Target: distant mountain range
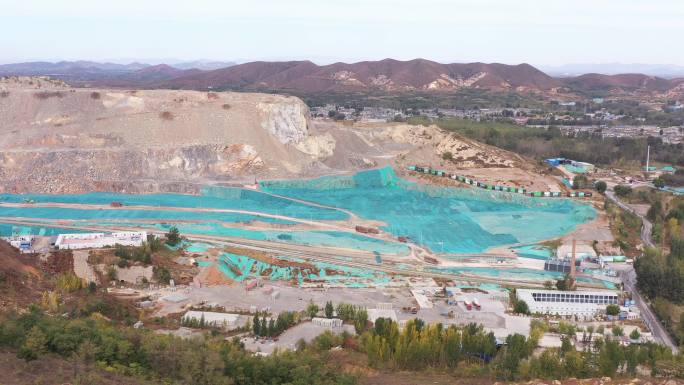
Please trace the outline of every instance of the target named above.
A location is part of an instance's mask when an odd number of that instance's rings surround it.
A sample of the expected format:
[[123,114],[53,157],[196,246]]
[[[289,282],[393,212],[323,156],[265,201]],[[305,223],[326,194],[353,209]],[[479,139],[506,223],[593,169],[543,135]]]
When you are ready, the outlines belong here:
[[47,75],[77,84],[147,88],[155,88],[265,90],[286,90],[307,93],[334,92],[401,92],[410,91],[433,92],[446,92],[469,88],[493,91],[508,91],[524,93],[540,93],[560,98],[565,94],[604,94],[647,93],[676,98],[684,96],[684,78],[665,78],[635,73],[627,74],[603,74],[593,73],[564,77],[553,77],[528,64],[510,65],[494,63],[460,63],[444,64],[422,59],[403,61],[385,59],[378,61],[317,65],[309,61],[268,62],[260,61],[241,64],[202,61],[185,63],[152,65],[133,63],[127,65],[84,61],[50,63],[46,62],[34,62],[0,65],[0,75]]
[[559,66],[542,66],[539,68],[551,76],[558,77],[573,77],[590,73],[597,73],[611,75],[640,73],[669,79],[681,77],[684,77],[684,66],[661,64],[634,64],[612,63],[583,63],[581,64],[567,64]]

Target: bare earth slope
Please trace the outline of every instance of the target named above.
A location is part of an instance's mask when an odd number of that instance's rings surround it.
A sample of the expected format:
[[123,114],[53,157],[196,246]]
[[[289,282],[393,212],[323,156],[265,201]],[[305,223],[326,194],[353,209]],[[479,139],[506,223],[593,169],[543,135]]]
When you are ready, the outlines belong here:
[[[305,104],[298,98],[270,94],[156,90],[131,91],[100,89],[74,89],[61,82],[42,78],[5,78],[0,86],[0,192],[28,192],[73,193],[88,191],[150,192],[155,191],[195,192],[199,185],[217,183],[242,184],[253,183],[255,179],[294,178],[355,171],[366,168],[394,165],[401,169],[410,164],[426,164],[461,169],[519,168],[526,162],[512,154],[442,132],[438,128],[397,124],[349,125],[331,122],[311,121]],[[455,159],[445,166],[440,155],[448,150]]]

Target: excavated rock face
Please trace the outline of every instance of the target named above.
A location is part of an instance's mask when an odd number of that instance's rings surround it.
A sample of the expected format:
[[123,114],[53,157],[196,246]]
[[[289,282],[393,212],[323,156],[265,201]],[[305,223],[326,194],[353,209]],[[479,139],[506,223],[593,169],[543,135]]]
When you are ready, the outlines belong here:
[[316,156],[296,149],[296,145],[308,139],[308,107],[298,98],[274,95],[239,93],[211,93],[161,90],[137,91],[74,89],[43,79],[12,78],[0,81],[4,93],[0,100],[0,191],[15,192],[75,192],[97,190],[153,191],[185,183],[181,190],[193,189],[192,185],[216,181],[221,182],[253,180],[255,176],[286,177],[299,175],[315,167]]
[[[162,90],[140,90],[72,89],[62,83],[42,78],[6,78],[0,81],[0,192],[77,193],[91,191],[151,192],[158,191],[195,192],[206,183],[253,183],[255,179],[275,179],[313,177],[331,173],[352,172],[371,167],[394,165],[401,169],[410,164],[438,164],[446,151],[453,155],[451,167],[518,167],[518,162],[508,153],[446,133],[437,128],[400,124],[350,125],[331,122],[310,121],[307,106],[297,97],[249,93],[226,93]],[[340,74],[340,80],[351,81],[346,74]]]
[[307,106],[297,98],[295,103],[268,103],[260,102],[257,106],[262,117],[261,124],[262,128],[276,137],[282,144],[297,143],[304,139],[308,135],[307,123],[309,112]]

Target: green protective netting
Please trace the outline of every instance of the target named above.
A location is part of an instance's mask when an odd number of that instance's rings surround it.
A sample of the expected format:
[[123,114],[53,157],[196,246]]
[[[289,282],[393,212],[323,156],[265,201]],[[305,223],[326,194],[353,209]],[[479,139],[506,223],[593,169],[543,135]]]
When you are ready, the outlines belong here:
[[561,167],[565,168],[568,171],[572,173],[578,174],[582,174],[587,173],[587,169],[583,167],[570,165],[571,164],[566,164]]
[[287,216],[303,219],[332,220],[343,220],[348,218],[347,214],[336,210],[308,205],[293,201],[276,197],[256,191],[244,189],[219,187],[205,187],[200,195],[172,194],[128,194],[100,192],[81,194],[0,194],[0,202],[20,203],[26,201],[95,205],[109,205],[113,202],[121,202],[125,208],[119,210],[126,211],[125,206],[131,206],[140,205],[144,206],[223,209],[250,211]]
[[526,245],[513,248],[513,250],[517,255],[521,257],[542,260],[546,260],[553,256],[553,250],[545,246],[534,244],[536,245]]
[[353,176],[331,176],[308,180],[262,182],[261,186],[267,192],[349,210],[364,218],[383,221],[387,224],[382,228],[397,236],[408,236],[415,242],[424,245],[437,252],[454,253],[478,253],[497,246],[524,243],[532,243],[566,234],[582,223],[595,218],[596,212],[589,204],[563,199],[541,200],[510,193],[422,185],[398,178],[390,167],[360,172]]
[[[217,262],[217,267],[227,277],[238,282],[253,278],[265,278],[270,280],[295,281],[300,285],[306,282],[313,283],[324,283],[342,285],[349,287],[360,287],[385,285],[392,280],[387,274],[381,272],[331,264],[322,262],[311,262],[312,268],[304,268],[280,266],[259,261],[249,257],[230,253],[222,253]],[[276,257],[285,260],[294,260],[286,257]],[[203,262],[203,267],[211,264]],[[302,262],[300,259],[294,262]]]

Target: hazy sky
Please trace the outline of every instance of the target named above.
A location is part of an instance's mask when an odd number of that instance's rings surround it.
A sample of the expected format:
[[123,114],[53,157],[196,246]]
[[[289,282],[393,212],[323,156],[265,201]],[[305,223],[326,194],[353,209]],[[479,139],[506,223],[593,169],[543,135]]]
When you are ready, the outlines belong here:
[[537,65],[555,65],[567,63],[663,63],[684,65],[684,0],[335,0],[17,0],[0,0],[0,63],[39,60],[170,60],[210,59],[232,61],[309,59],[320,64],[341,61],[375,60],[390,57],[398,59],[424,58],[444,62],[478,61],[512,63],[528,62]]

